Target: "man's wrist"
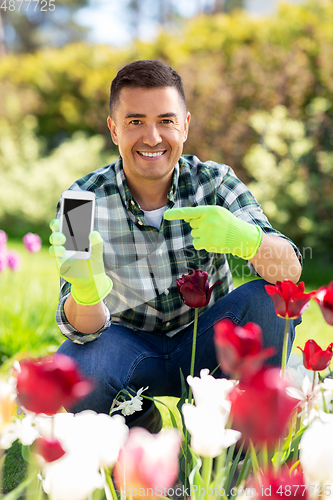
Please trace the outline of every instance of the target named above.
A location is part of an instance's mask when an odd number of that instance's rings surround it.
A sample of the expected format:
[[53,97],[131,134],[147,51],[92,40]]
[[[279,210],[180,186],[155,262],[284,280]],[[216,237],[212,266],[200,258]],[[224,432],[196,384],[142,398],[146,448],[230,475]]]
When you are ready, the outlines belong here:
[[236,224],[232,224],[229,228],[228,234],[228,238],[230,242],[230,250],[232,254],[244,259],[247,260],[251,259],[255,256],[259,249],[262,241],[262,230],[260,227],[238,219]]
[[102,301],[94,305],[88,305],[78,304],[75,300],[71,291],[64,304],[64,312],[66,319],[71,326],[80,333],[87,334],[95,333],[102,329],[107,319],[105,303]]
[[110,292],[113,286],[112,280],[105,274],[101,274],[94,280],[90,283],[85,286],[79,286],[71,285],[71,293],[73,298],[77,304],[86,306],[90,306],[95,305],[104,300],[104,299]]

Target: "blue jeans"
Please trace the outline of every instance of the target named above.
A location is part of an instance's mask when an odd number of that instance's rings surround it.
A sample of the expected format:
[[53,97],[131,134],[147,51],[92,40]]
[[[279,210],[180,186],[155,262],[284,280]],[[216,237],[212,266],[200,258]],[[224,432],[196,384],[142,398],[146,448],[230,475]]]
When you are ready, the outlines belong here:
[[[171,338],[157,331],[153,333],[136,331],[113,324],[94,341],[80,345],[67,340],[62,344],[58,351],[75,359],[84,375],[96,379],[96,388],[89,396],[69,410],[75,412],[91,409],[99,413],[108,413],[114,398],[121,389],[131,388],[135,390],[148,386],[150,394],[154,396],[170,396],[181,397],[181,384],[180,369],[185,377],[190,373],[193,327],[193,323]],[[195,375],[199,376],[201,368],[207,368],[211,371],[215,370],[218,364],[216,357],[213,339],[214,333],[213,325],[223,318],[228,318],[241,325],[251,322],[259,324],[263,331],[264,346],[276,346],[277,354],[268,360],[269,364],[277,365],[281,363],[283,339],[285,320],[276,315],[272,301],[264,289],[266,281],[259,279],[241,285],[218,301],[206,311],[199,316],[198,323],[195,365]],[[290,321],[289,340],[289,354],[295,337],[295,325],[300,323],[301,319]],[[216,369],[215,377],[223,375]]]

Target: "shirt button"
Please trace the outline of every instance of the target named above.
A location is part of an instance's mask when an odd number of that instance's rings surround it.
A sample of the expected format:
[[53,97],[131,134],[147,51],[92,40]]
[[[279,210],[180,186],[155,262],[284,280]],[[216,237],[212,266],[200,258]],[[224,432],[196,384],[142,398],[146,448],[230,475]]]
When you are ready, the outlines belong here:
[[162,255],[163,253],[162,249],[159,249],[158,252],[159,255]]
[[135,203],[133,199],[132,198],[131,201],[131,205],[133,205],[134,207]]
[[143,222],[140,220],[138,220],[138,224],[141,225],[143,225]]
[[167,295],[170,293],[168,289],[167,288],[164,292],[166,296]]
[[166,325],[166,327],[169,327],[170,326],[170,322],[167,322]]

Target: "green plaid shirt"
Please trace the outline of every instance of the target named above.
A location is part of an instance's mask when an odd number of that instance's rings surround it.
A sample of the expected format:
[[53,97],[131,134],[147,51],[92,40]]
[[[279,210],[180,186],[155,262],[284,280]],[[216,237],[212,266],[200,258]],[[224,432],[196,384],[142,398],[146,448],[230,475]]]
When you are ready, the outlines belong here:
[[[232,277],[225,255],[194,250],[190,224],[182,220],[168,221],[162,219],[161,226],[157,229],[147,224],[142,211],[132,196],[127,186],[122,166],[121,156],[117,161],[87,175],[74,183],[69,189],[93,191],[96,195],[96,208],[94,229],[99,231],[104,241],[104,262],[106,272],[113,282],[113,289],[104,301],[107,321],[100,330],[93,334],[82,334],[70,325],[64,313],[64,303],[70,292],[70,284],[61,278],[60,299],[56,315],[58,326],[63,334],[76,343],[90,342],[96,338],[114,322],[134,330],[165,332],[170,337],[194,321],[194,310],[183,303],[177,290],[176,279],[193,270],[208,271],[210,286],[219,281],[223,282],[213,289],[209,306],[233,289]],[[167,209],[179,207],[206,205],[221,205],[243,220],[260,226],[264,232],[284,237],[270,225],[259,204],[247,188],[236,176],[230,167],[210,161],[202,162],[196,157],[186,155],[181,157],[175,168],[172,185],[168,194]],[[199,314],[206,310],[207,306],[200,309]],[[293,245],[298,255],[298,249]]]

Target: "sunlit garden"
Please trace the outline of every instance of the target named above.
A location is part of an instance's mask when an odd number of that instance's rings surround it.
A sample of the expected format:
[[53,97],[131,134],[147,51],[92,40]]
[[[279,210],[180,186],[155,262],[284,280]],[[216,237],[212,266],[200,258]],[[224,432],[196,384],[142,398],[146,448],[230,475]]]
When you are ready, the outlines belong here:
[[[203,371],[200,378],[190,378],[182,399],[157,397],[156,403],[162,414],[163,430],[154,437],[144,430],[130,433],[119,415],[97,419],[98,415],[90,411],[65,420],[61,407],[68,395],[58,398],[58,391],[55,387],[72,367],[54,367],[55,380],[44,379],[50,397],[43,393],[41,401],[34,383],[41,383],[46,373],[52,372],[48,355],[53,354],[63,340],[54,319],[59,286],[59,278],[47,248],[8,241],[2,256],[1,288],[2,292],[1,316],[2,394],[1,410],[2,427],[1,442],[4,449],[3,488],[7,498],[41,498],[68,499],[133,497],[133,489],[143,495],[152,491],[158,497],[168,497],[188,491],[193,498],[224,498],[248,493],[254,488],[269,488],[279,483],[281,493],[285,494],[289,487],[295,496],[309,498],[311,486],[316,495],[330,488],[329,478],[317,483],[317,478],[305,480],[299,464],[310,473],[313,463],[299,457],[299,445],[317,440],[332,427],[329,423],[333,395],[330,379],[312,378],[318,373],[322,377],[330,373],[328,369],[332,355],[332,326],[325,321],[320,305],[311,298],[322,283],[315,282],[323,278],[320,274],[312,276],[311,265],[307,272],[310,282],[303,294],[298,290],[295,297],[304,295],[301,307],[310,306],[304,311],[302,324],[298,327],[292,355],[285,373],[288,383],[284,380],[279,369],[271,369],[272,381],[267,385],[260,371],[257,379],[251,375],[251,387],[243,375],[254,363],[253,353],[243,353],[234,367],[229,367],[238,343],[229,339],[221,340],[227,361],[226,373],[238,375],[239,380],[215,379]],[[309,339],[314,339],[320,347],[309,351],[309,363],[323,355],[323,368],[304,370],[301,352]],[[255,430],[258,406],[279,422],[267,430],[260,419],[260,429]],[[229,261],[235,275],[235,286],[241,285],[248,273],[239,260]],[[94,430],[82,450],[81,434],[86,426],[95,429],[97,424],[100,434]],[[16,415],[15,391],[27,406],[22,415]],[[38,359],[42,366],[36,365],[37,374],[26,365],[27,372],[20,383],[20,373],[26,364]],[[165,474],[147,475],[147,464],[157,465]],[[327,294],[328,321],[332,322],[332,290]],[[138,458],[129,466],[138,449],[143,450],[142,465]],[[135,409],[140,410],[140,403],[145,395],[143,390],[137,397]],[[245,396],[248,391],[255,408],[246,410],[248,403]],[[124,471],[134,470],[125,483],[120,480]],[[99,454],[99,465],[91,469],[95,454]],[[313,422],[310,432],[301,440],[304,430]],[[298,299],[293,303],[291,294],[289,301],[292,307],[300,307]],[[87,483],[82,482],[82,470],[86,470]],[[238,415],[236,411],[246,412],[246,420]],[[69,477],[64,472],[76,464]],[[287,474],[286,463],[291,467],[291,477]],[[191,401],[197,414],[190,412]],[[123,461],[116,461],[120,450]],[[59,460],[59,468],[50,466]],[[7,253],[7,267],[3,259]],[[252,434],[248,435],[249,421]],[[236,412],[231,419],[230,410]],[[68,452],[67,460],[61,458]],[[258,390],[252,387],[258,382]]]
[[[147,498],[204,500],[278,499],[316,500],[333,498],[333,262],[332,257],[333,229],[333,2],[320,0],[293,5],[284,4],[270,18],[254,18],[237,9],[228,14],[198,15],[184,22],[180,31],[161,30],[153,42],[133,41],[126,49],[82,42],[0,55],[0,171],[1,177],[0,234],[0,498],[8,500],[131,500]],[[272,226],[296,242],[304,261],[300,283],[283,282],[266,289],[274,304],[276,314],[287,321],[302,316],[289,360],[284,347],[281,368],[267,365],[271,353],[262,347],[262,333],[253,325],[244,328],[221,322],[216,326],[214,339],[218,361],[227,378],[216,378],[205,369],[195,378],[195,327],[190,377],[182,378],[182,398],[159,397],[154,401],[162,415],[163,429],[155,435],[142,428],[127,428],[124,417],[141,411],[143,402],[149,400],[149,388],[142,387],[136,395],[120,394],[108,415],[87,411],[73,415],[63,408],[82,399],[93,390],[93,381],[84,378],[73,361],[65,356],[52,357],[64,340],[55,321],[60,281],[55,262],[49,253],[49,222],[54,218],[61,193],[78,178],[117,159],[118,149],[112,144],[106,124],[110,82],[121,67],[136,59],[161,59],[176,69],[183,78],[188,108],[193,116],[184,153],[230,165],[259,201]],[[252,278],[247,264],[237,257],[228,257],[236,288]],[[199,296],[207,292],[207,276],[185,278]],[[179,292],[185,304],[197,310],[182,291],[183,277],[179,276]]]

